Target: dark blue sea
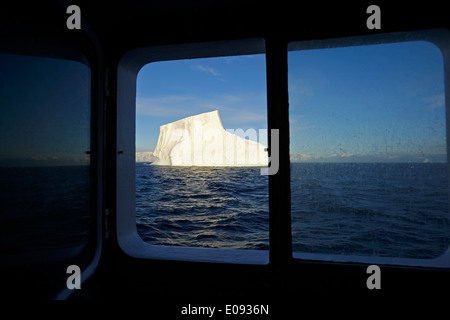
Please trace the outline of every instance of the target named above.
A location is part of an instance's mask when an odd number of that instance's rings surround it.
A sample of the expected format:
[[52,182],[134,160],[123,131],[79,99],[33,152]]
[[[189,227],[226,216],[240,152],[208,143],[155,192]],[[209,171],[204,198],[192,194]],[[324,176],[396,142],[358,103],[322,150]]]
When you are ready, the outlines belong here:
[[90,166],[61,166],[59,167],[18,167],[12,168],[6,167],[0,168],[0,199],[1,203],[0,222],[0,256],[30,253],[36,253],[44,251],[80,247],[85,246],[89,240],[91,203],[90,196]]
[[212,168],[204,167],[169,167],[155,166],[136,163],[136,212],[138,232],[143,239],[151,244],[242,249],[268,249],[268,176],[260,176],[260,168],[216,167]]
[[[446,163],[292,163],[291,168],[291,208],[293,251],[297,252],[413,258],[431,258],[443,255],[450,243],[450,227],[447,170]],[[268,176],[260,176],[260,168],[186,168],[153,166],[147,163],[136,163],[136,216],[138,233],[148,243],[159,245],[267,250],[269,246]]]

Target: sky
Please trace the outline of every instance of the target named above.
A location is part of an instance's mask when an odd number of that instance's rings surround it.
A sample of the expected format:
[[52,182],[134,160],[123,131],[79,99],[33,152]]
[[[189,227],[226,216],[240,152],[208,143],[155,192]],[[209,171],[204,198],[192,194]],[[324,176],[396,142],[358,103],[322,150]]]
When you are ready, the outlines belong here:
[[8,54],[0,54],[0,166],[41,166],[64,165],[84,165],[89,164],[89,157],[86,153],[90,148],[90,68],[81,62],[51,58]]
[[290,116],[290,152],[292,161],[375,162],[434,162],[446,161],[445,97],[444,92],[443,58],[439,49],[433,44],[423,41],[297,51],[290,51],[288,55],[288,69]]
[[[403,162],[446,162],[446,140],[443,62],[441,51],[434,45],[424,41],[296,51],[289,51],[288,56],[290,153],[292,161]],[[88,163],[90,112],[90,67],[78,62],[57,59],[0,54],[0,165],[60,165]],[[159,133],[159,126],[193,115],[218,109],[225,129],[267,129],[267,115],[265,54],[156,62],[144,66],[138,74],[136,108],[136,151],[151,151],[155,149]]]
[[214,110],[218,110],[224,129],[256,129],[267,129],[267,112],[265,64],[265,54],[256,55],[248,55],[155,62],[146,65],[140,70],[137,80],[136,109],[136,151],[153,151],[156,147],[160,126],[190,116]]
[[[441,52],[434,44],[423,41],[296,51],[288,52],[289,108],[290,127],[279,130],[290,130],[290,152],[292,161],[316,161],[439,162],[446,161],[446,139],[443,61]],[[76,61],[5,54],[0,54],[0,165],[52,165],[85,164],[89,162],[90,108],[90,71],[88,66]],[[267,129],[267,113],[265,54],[156,62],[144,66],[138,74],[136,108],[136,151],[151,151],[155,149],[159,133],[159,126],[193,115],[218,109],[225,129]]]
[[[338,162],[446,162],[446,140],[443,59],[440,50],[433,44],[423,41],[295,51],[289,51],[288,58],[290,141],[291,161]],[[189,116],[218,109],[225,129],[267,129],[265,65],[265,55],[257,55],[156,62],[144,66],[139,73],[137,83],[136,151],[151,151],[155,149],[159,133],[159,126]]]

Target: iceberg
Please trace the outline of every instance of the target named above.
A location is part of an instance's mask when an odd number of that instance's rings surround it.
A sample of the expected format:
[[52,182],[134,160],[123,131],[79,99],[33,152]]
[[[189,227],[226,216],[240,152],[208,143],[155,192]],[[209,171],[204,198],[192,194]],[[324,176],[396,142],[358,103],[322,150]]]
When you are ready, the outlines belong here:
[[233,130],[225,130],[223,126],[217,110],[189,117],[161,126],[156,148],[152,156],[156,158],[153,165],[176,166],[268,166],[269,160],[267,149],[264,145],[258,142],[244,138],[233,133],[239,133],[245,137],[251,137],[251,132],[256,141],[256,130],[250,129],[245,132],[241,129]]
[[157,159],[153,154],[153,152],[136,152],[136,156],[135,161],[138,162],[153,162],[157,160]]

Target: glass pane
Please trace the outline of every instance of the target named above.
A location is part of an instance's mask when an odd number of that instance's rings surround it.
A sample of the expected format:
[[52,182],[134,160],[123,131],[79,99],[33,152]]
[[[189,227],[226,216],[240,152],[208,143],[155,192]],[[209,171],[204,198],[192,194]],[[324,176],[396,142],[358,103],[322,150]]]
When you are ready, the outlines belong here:
[[443,254],[449,246],[450,224],[448,210],[447,154],[443,60],[440,50],[433,44],[423,41],[296,51],[290,51],[288,57],[289,73],[291,188],[293,251],[310,253],[411,258],[432,258]]
[[0,217],[0,251],[2,255],[26,254],[58,249],[81,248],[86,245],[89,232],[90,192],[90,165],[89,153],[90,147],[90,68],[82,63],[68,60],[7,54],[0,54],[0,195],[2,206]]
[[[263,145],[267,146],[267,131],[265,67],[265,55],[254,55],[156,62],[144,66],[139,73],[137,83],[136,124],[136,202],[137,230],[142,239],[150,244],[165,245],[243,249],[268,249],[268,177],[260,174],[260,166],[267,154]],[[229,138],[237,143],[228,145]]]

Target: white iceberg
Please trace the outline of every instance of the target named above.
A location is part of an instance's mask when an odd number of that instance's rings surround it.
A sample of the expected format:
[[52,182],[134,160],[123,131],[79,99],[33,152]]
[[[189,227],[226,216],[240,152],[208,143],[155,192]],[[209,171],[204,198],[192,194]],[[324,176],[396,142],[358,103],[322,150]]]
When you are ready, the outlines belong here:
[[[244,138],[224,129],[217,110],[205,113],[185,118],[165,125],[160,127],[160,133],[157,144],[152,156],[156,157],[154,165],[181,166],[268,166],[269,160],[267,148],[260,143]],[[250,129],[245,132],[241,129],[239,129],[244,136],[249,136],[248,132]],[[256,131],[253,130],[254,136],[256,140]]]
[[148,152],[148,151],[146,152],[136,152],[136,162],[153,162],[157,160],[157,159],[153,154],[153,152]]

